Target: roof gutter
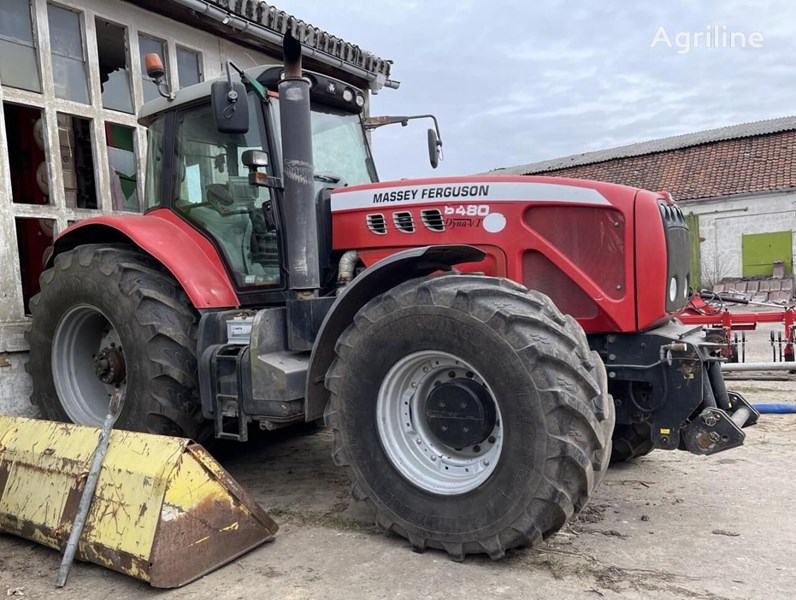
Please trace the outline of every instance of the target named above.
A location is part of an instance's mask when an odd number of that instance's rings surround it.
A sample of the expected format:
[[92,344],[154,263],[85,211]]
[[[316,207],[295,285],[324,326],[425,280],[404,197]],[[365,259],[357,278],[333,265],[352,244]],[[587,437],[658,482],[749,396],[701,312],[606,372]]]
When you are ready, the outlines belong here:
[[[204,0],[173,0],[178,4],[211,18],[232,29],[236,29],[250,33],[254,36],[279,47],[282,45],[282,34],[276,32],[211,4]],[[302,44],[302,54],[325,64],[356,76],[369,82],[369,89],[374,94],[384,87],[394,89],[398,89],[400,85],[399,81],[388,79],[382,74],[372,72],[347,62],[330,54]]]

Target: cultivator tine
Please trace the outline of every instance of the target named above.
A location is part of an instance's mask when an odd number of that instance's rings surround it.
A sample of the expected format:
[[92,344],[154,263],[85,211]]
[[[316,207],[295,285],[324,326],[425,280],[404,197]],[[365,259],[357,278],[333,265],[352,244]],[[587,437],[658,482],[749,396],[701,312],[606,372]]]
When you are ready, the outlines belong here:
[[[76,551],[76,557],[149,582],[153,587],[177,587],[196,579],[274,537],[278,527],[265,512],[202,447],[187,439],[115,430],[112,434]],[[0,531],[17,535],[62,551],[70,535],[97,441],[98,428],[0,415]]]

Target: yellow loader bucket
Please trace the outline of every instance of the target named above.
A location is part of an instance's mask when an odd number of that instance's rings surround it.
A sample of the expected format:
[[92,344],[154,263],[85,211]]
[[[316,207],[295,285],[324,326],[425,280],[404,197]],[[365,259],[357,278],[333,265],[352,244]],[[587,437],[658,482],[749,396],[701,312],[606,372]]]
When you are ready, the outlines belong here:
[[[177,587],[194,580],[272,538],[279,527],[202,447],[187,439],[115,430],[112,434],[77,551],[77,557],[148,582],[158,588]],[[64,552],[100,432],[98,428],[16,417],[0,416],[0,531],[14,534]]]

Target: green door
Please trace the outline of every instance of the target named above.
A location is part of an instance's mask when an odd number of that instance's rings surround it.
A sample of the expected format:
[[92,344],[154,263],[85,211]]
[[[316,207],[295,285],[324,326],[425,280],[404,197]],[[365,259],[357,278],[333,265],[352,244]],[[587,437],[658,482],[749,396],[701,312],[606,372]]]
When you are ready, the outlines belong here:
[[764,276],[771,276],[773,272],[773,262],[778,261],[784,261],[786,274],[791,274],[793,270],[792,231],[757,234],[746,234],[742,236],[743,277]]
[[689,234],[691,249],[691,287],[696,290],[701,290],[701,260],[700,249],[699,220],[699,216],[693,212],[686,215],[686,222],[689,229]]

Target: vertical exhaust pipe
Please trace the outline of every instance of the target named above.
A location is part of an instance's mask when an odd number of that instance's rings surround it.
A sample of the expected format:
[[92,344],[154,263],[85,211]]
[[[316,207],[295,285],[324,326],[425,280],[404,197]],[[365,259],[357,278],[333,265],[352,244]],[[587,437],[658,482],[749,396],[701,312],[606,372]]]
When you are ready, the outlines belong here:
[[282,139],[284,202],[282,209],[285,231],[285,244],[289,288],[298,291],[310,291],[320,288],[320,265],[317,214],[315,204],[309,81],[302,77],[301,43],[289,31],[284,34],[283,44],[284,62],[284,78],[278,85]]

